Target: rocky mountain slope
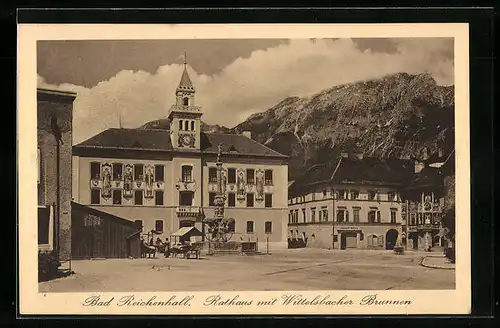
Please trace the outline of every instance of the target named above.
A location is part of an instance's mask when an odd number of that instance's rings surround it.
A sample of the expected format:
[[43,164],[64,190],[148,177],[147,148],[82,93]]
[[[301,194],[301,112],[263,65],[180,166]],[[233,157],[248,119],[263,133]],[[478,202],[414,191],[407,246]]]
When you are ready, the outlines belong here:
[[[230,129],[225,127],[203,124],[202,128],[206,131],[230,133],[240,133],[246,130],[252,131],[252,138],[279,152],[290,156],[290,178],[292,179],[305,167],[329,160],[347,145],[355,144],[363,150],[367,156],[403,158],[408,158],[418,155],[423,147],[427,147],[431,154],[437,152],[438,144],[449,152],[454,146],[454,86],[438,86],[433,78],[427,74],[412,75],[400,73],[378,79],[336,86],[322,91],[308,98],[289,97],[263,112],[251,116],[245,121]],[[142,128],[168,128],[168,120],[160,120],[147,123]]]

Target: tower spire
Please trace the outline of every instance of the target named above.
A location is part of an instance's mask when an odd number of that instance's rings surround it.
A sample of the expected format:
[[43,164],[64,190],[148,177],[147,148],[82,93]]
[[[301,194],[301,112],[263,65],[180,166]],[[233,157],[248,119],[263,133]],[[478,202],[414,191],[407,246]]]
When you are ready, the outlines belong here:
[[187,68],[187,58],[186,51],[184,51],[184,69],[181,78],[181,80],[177,88],[177,92],[194,92],[195,90],[188,73]]

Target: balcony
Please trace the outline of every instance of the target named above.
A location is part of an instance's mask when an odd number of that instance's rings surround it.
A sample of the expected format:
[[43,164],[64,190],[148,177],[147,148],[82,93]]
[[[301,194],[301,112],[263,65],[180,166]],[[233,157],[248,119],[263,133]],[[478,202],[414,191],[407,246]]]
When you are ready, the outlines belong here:
[[178,217],[182,217],[184,218],[188,217],[195,218],[199,217],[201,214],[200,207],[198,206],[181,205],[176,208],[176,214]]
[[202,108],[199,106],[193,106],[187,105],[189,106],[179,105],[172,105],[169,111],[169,113],[176,112],[195,113],[202,113]]

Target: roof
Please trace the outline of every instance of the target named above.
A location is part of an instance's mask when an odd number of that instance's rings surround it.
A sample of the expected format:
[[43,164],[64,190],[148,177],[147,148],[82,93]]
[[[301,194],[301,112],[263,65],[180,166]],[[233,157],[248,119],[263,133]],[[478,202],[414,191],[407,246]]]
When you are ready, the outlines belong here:
[[414,173],[412,178],[410,182],[406,188],[407,190],[424,188],[429,187],[434,187],[441,184],[441,180],[442,176],[440,170],[437,168],[425,166],[419,173]]
[[[147,129],[134,129],[112,128],[100,133],[74,146],[74,150],[83,149],[119,149],[140,150],[163,151],[174,151],[171,141],[169,130]],[[206,133],[202,132],[200,137],[201,149],[204,153],[218,154],[217,144],[223,143],[223,156],[230,155],[250,155],[286,158],[288,157],[277,152],[254,140],[243,135],[235,134]]]
[[37,88],[37,100],[40,101],[54,101],[64,103],[73,103],[77,95],[76,93],[72,92],[57,90],[51,89]]
[[384,185],[402,185],[408,182],[414,169],[414,165],[411,161],[399,159],[387,159],[370,157],[356,158],[344,158],[342,157],[337,160],[315,165],[310,168],[299,178],[295,182],[293,189],[299,188],[321,182],[331,182],[339,184],[361,184]]
[[71,206],[72,210],[77,210],[100,217],[106,219],[110,219],[115,221],[123,225],[125,225],[131,227],[135,227],[135,223],[134,222],[129,220],[104,211],[72,201],[71,202]]
[[185,65],[184,69],[180,82],[177,88],[177,91],[195,91],[195,89],[188,74],[186,66]]
[[189,234],[191,236],[203,236],[202,232],[201,232],[195,227],[183,227],[170,235],[172,236],[184,236]]

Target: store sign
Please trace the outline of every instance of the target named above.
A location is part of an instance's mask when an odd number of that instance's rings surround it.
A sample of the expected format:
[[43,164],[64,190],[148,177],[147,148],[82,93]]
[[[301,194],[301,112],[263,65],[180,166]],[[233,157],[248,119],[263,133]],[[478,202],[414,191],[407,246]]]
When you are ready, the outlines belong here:
[[338,230],[361,230],[360,227],[352,226],[344,226],[346,227],[342,226],[342,227],[339,226]]

